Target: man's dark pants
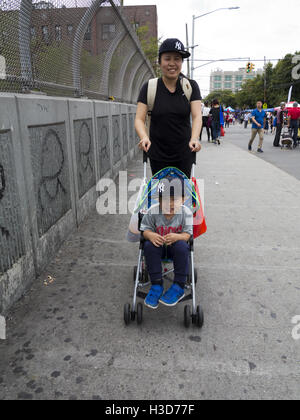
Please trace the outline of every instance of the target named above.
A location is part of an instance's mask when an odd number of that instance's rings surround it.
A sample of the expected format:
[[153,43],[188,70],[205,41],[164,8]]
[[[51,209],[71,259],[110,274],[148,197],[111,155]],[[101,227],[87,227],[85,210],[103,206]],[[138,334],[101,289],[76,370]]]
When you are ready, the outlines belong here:
[[278,124],[277,125],[276,134],[274,139],[273,146],[275,147],[279,147],[280,145],[280,139],[283,125],[284,124],[280,123]]
[[297,146],[298,131],[299,127],[299,121],[297,120],[291,120],[290,125],[291,131],[292,129],[292,134],[294,146]]

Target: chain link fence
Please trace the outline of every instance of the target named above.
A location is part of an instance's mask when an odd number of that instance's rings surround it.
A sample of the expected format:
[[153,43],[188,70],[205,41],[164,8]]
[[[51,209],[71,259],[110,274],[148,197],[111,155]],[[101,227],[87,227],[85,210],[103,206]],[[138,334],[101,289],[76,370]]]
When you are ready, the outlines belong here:
[[155,76],[152,66],[142,50],[140,42],[132,25],[125,17],[119,1],[113,0],[53,0],[49,1],[23,0],[0,0],[0,92],[39,92],[55,96],[71,96],[105,100],[114,99],[121,102],[134,103],[137,99],[139,90],[145,81]]

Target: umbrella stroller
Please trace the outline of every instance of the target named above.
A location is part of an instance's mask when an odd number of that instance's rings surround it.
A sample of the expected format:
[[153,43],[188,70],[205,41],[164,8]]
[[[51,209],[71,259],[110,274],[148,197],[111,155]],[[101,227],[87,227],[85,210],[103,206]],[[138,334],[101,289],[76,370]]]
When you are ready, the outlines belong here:
[[283,131],[281,135],[281,149],[287,148],[288,149],[292,150],[293,141],[289,128],[285,125],[283,129]]
[[[201,328],[204,322],[204,314],[201,306],[196,304],[196,286],[198,278],[197,270],[194,265],[194,239],[207,231],[201,204],[198,187],[194,175],[194,164],[192,180],[189,180],[181,171],[176,168],[166,168],[159,172],[148,182],[139,198],[135,211],[138,215],[139,228],[140,228],[143,217],[152,206],[157,204],[159,190],[163,180],[171,180],[178,177],[185,185],[185,200],[184,205],[192,211],[194,215],[194,232],[189,241],[189,272],[185,288],[188,292],[181,301],[182,303],[192,299],[192,306],[186,305],[184,309],[184,324],[187,329],[190,326],[191,322],[198,327]],[[133,275],[134,287],[132,304],[126,303],[124,306],[124,321],[127,326],[136,319],[138,324],[143,323],[143,309],[144,305],[140,302],[137,302],[138,298],[144,300],[148,294],[144,290],[151,284],[145,261],[144,250],[145,239],[140,231],[140,245],[137,265],[133,269]],[[174,268],[167,268],[168,264],[173,262],[170,260],[162,260],[162,278],[168,281],[173,281],[171,274],[174,273]],[[146,178],[147,156],[144,154],[144,179]]]

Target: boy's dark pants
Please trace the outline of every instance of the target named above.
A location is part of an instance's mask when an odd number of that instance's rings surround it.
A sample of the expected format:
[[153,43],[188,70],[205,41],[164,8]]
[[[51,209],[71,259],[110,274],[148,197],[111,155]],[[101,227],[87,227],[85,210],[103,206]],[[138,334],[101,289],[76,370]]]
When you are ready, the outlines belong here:
[[163,246],[158,248],[149,241],[146,241],[144,245],[144,253],[146,260],[147,269],[150,276],[151,282],[153,285],[158,284],[162,285],[162,266],[161,261],[166,258],[168,259],[172,259],[174,264],[174,271],[175,273],[174,282],[180,285],[180,287],[184,288],[189,270],[189,253],[190,249],[188,243],[184,241],[179,241],[170,246]]

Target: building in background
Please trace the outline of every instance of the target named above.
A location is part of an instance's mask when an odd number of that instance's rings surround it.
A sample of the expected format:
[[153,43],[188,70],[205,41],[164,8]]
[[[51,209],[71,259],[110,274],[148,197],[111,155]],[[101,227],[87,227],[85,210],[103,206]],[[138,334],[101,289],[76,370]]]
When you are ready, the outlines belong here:
[[255,78],[258,74],[262,74],[264,70],[259,70],[255,72],[247,73],[244,67],[239,69],[236,71],[224,71],[220,69],[213,71],[210,76],[210,92],[221,90],[230,90],[236,92],[241,89],[242,83],[247,80]]
[[[54,41],[68,43],[72,44],[76,30],[87,9],[83,7],[73,8],[68,8],[64,7],[58,8],[50,7],[51,3],[41,2],[34,5],[34,9],[32,17],[31,35],[32,39],[38,38],[43,40],[44,42],[49,43]],[[114,12],[111,7],[101,7],[98,12],[93,18],[86,32],[84,39],[84,48],[93,55],[98,55],[104,53],[107,49],[107,44],[113,41],[119,32],[116,24]],[[140,27],[148,26],[147,38],[157,38],[158,34],[157,14],[157,10],[156,6],[150,5],[148,6],[126,6],[122,8],[123,15],[135,31]]]

